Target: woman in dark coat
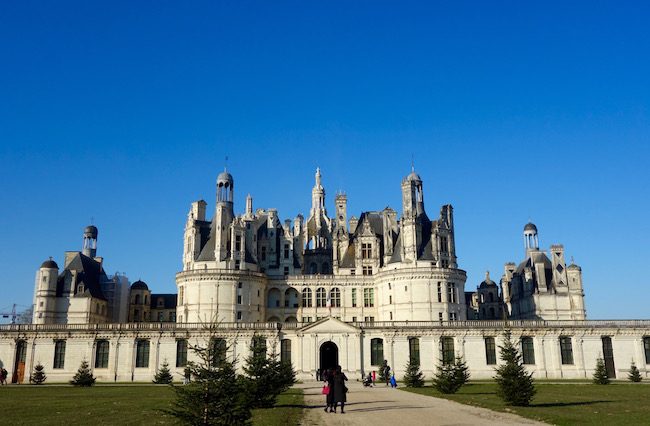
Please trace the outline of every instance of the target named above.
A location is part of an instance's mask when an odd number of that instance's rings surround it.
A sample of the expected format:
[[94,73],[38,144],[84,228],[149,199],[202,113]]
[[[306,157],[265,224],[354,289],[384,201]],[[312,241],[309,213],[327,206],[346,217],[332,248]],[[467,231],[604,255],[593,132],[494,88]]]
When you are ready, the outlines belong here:
[[334,393],[333,394],[333,412],[336,412],[337,405],[340,403],[341,409],[341,413],[344,414],[344,407],[346,400],[347,387],[346,387],[344,382],[348,380],[344,373],[342,373],[340,366],[337,366],[332,379],[333,386],[331,387],[330,394]]
[[329,392],[326,396],[326,403],[325,412],[329,411],[330,412],[334,412],[335,408],[333,392],[333,379],[334,375],[332,369],[324,370],[323,378],[329,388]]

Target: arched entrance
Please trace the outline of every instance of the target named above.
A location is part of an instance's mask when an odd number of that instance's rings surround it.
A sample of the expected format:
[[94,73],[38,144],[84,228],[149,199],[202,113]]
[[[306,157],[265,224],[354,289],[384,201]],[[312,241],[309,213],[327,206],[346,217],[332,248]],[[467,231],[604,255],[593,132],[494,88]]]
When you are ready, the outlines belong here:
[[322,344],[320,348],[320,370],[322,371],[327,369],[334,368],[338,365],[338,348],[336,344],[330,341],[329,341]]

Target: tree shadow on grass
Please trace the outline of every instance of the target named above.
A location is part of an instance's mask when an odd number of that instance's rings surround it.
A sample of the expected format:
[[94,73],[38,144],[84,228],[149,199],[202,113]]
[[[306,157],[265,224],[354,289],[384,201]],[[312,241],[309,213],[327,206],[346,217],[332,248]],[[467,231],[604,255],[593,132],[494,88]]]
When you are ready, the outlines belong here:
[[529,407],[537,408],[554,407],[561,407],[576,406],[591,405],[601,403],[606,403],[617,402],[610,400],[597,400],[595,401],[569,402],[562,402],[546,403],[530,404]]

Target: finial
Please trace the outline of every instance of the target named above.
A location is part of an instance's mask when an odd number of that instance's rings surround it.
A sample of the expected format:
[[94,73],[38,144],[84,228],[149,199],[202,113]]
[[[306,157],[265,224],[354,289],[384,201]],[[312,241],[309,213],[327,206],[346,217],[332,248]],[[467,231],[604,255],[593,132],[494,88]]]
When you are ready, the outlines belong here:
[[227,165],[228,161],[228,157],[226,154],[224,162],[224,172],[227,172]]
[[572,257],[571,255],[571,264],[575,264],[574,259],[573,255]]
[[411,170],[413,174],[414,172],[414,154],[412,152]]
[[52,261],[53,259],[53,257],[51,256],[49,256],[49,260]]
[[485,281],[489,281],[490,280],[489,271],[486,271],[486,276]]

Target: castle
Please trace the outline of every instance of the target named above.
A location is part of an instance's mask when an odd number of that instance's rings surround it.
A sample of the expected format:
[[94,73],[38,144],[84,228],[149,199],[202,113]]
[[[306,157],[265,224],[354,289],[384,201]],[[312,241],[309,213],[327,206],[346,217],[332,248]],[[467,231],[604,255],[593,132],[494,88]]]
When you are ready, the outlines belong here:
[[0,359],[19,383],[37,359],[52,370],[50,377],[68,377],[82,359],[89,360],[100,380],[149,380],[164,359],[172,362],[180,372],[190,357],[187,344],[203,337],[202,324],[216,320],[234,358],[246,356],[252,335],[266,337],[284,358],[292,361],[299,377],[312,377],[315,370],[339,364],[352,376],[376,369],[385,358],[400,376],[410,356],[419,358],[424,372],[431,374],[437,363],[464,356],[475,378],[491,376],[503,327],[509,327],[520,341],[527,366],[541,377],[586,377],[598,357],[604,357],[613,378],[617,369],[630,367],[614,363],[614,356],[643,366],[650,362],[650,322],[586,321],[581,267],[566,264],[563,245],[552,245],[548,253],[539,248],[537,227],[529,222],[524,228],[525,259],[518,265],[507,262],[499,285],[487,277],[472,291],[465,291],[466,274],[457,263],[453,210],[452,205],[441,206],[439,215],[431,221],[425,210],[422,178],[412,170],[401,182],[401,214],[388,207],[381,211],[370,211],[348,218],[346,193],[335,194],[333,218],[328,216],[320,169],[316,170],[309,215],[282,221],[275,209],[253,209],[253,198],[247,195],[244,213],[236,216],[234,206],[235,179],[227,170],[217,176],[215,204],[212,217],[208,218],[206,201],[192,202],[186,221],[183,242],[182,270],[176,274],[177,294],[152,294],[147,284],[139,280],[129,286],[126,276],[108,276],[103,270],[103,258],[97,256],[98,229],[91,225],[84,230],[82,252],[66,252],[62,271],[52,258],[43,263],[36,274],[33,325],[0,326]]

